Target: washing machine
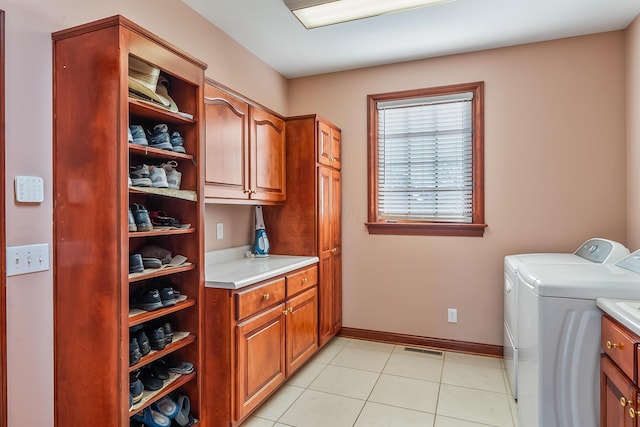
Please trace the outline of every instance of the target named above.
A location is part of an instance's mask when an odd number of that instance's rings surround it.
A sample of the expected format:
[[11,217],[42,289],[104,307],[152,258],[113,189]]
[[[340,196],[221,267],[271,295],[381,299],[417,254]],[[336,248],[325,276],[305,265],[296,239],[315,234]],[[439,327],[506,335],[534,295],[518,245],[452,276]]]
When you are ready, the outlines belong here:
[[601,238],[592,238],[583,243],[572,253],[536,253],[509,255],[504,257],[504,323],[503,327],[504,339],[504,361],[512,395],[517,399],[518,395],[518,380],[517,375],[518,353],[518,344],[517,281],[518,269],[523,265],[585,264],[607,264],[617,262],[629,254],[629,250],[619,242]]
[[640,299],[640,251],[636,251],[615,264],[521,265],[518,271],[518,363],[517,367],[518,389],[518,412],[520,427],[599,427],[599,367],[601,311],[597,308],[596,298]]

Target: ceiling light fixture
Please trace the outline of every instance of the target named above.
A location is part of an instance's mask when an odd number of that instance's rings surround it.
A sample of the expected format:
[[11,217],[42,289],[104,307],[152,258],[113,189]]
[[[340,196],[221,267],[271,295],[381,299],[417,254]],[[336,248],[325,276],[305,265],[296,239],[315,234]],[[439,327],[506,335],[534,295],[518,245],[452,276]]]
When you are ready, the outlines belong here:
[[447,2],[453,0],[284,0],[285,4],[307,29],[315,28],[350,21],[365,18],[411,9]]

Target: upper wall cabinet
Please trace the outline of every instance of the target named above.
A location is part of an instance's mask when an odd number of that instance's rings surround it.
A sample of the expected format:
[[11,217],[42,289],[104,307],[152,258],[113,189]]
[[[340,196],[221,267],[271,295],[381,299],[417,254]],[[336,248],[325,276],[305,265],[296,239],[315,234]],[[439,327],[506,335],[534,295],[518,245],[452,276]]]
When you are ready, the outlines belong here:
[[223,203],[228,202],[266,203],[283,202],[286,198],[285,135],[285,122],[277,116],[207,83],[205,89],[206,140],[205,149],[205,196],[208,200]]

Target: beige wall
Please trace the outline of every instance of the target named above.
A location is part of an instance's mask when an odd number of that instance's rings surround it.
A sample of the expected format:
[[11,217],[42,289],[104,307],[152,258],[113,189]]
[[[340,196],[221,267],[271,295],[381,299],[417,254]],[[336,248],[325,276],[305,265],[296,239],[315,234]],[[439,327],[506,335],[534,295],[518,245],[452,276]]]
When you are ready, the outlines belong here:
[[[625,66],[624,31],[440,58],[291,80],[289,91],[289,114],[319,113],[343,129],[343,192],[344,326],[498,345],[502,344],[503,292],[503,258],[506,254],[539,251],[571,251],[588,238],[597,235],[625,242]],[[485,81],[486,232],[484,238],[370,236],[363,225],[367,217],[366,94],[475,81]],[[447,324],[447,308],[458,308],[458,324]]]
[[640,248],[640,18],[638,16],[626,32],[626,49],[627,73],[626,77],[627,93],[627,120],[626,124],[627,134],[627,201],[628,205],[627,212],[627,236],[629,247],[635,249]]
[[[287,81],[281,76],[181,2],[173,0],[97,1],[71,0],[31,0],[9,1],[0,0],[0,8],[6,11],[6,222],[7,245],[38,243],[52,243],[52,72],[51,32],[117,14],[123,15],[208,64],[206,76],[233,88],[276,111],[286,112],[287,106]],[[8,278],[7,282],[8,397],[8,426],[53,426],[53,271]],[[36,206],[17,206],[13,199],[13,180],[16,175],[41,175],[45,182],[45,202]],[[228,210],[212,207],[205,210],[208,217],[228,219]],[[91,141],[91,135],[78,135],[78,150]],[[113,166],[101,164],[96,158],[96,167],[109,169]],[[229,228],[229,239],[239,233]],[[92,94],[87,94],[88,99],[99,102]],[[97,364],[101,358],[96,354]]]

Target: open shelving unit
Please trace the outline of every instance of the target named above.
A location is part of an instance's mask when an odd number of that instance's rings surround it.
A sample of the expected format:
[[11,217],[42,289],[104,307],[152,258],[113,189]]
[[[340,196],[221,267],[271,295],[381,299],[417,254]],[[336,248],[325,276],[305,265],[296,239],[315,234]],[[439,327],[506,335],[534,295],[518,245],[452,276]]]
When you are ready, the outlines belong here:
[[[129,426],[129,418],[168,394],[189,396],[193,416],[206,426],[201,416],[202,365],[203,231],[202,145],[204,133],[203,98],[204,64],[121,16],[116,16],[54,33],[54,307],[55,419],[57,427],[109,421],[110,425]],[[168,80],[169,94],[179,108],[178,113],[130,97],[128,91],[128,64],[132,57],[152,65]],[[144,392],[140,402],[130,406],[130,375],[157,360],[191,362],[195,366],[192,373],[171,375],[160,390]],[[129,364],[129,328],[139,325],[152,327],[169,322],[174,332],[173,341],[160,350],[152,351],[134,364]],[[158,166],[174,160],[181,175],[180,189],[132,187],[128,184],[129,167],[141,164]],[[129,125],[141,125],[146,130],[161,122],[182,135],[186,154],[128,143]],[[133,204],[144,205],[149,212],[162,211],[190,226],[185,228],[132,232],[128,229],[128,209]],[[129,256],[147,245],[156,245],[188,259],[181,265],[129,273]],[[170,286],[180,292],[181,297],[176,304],[146,313],[129,304],[140,291]]]

